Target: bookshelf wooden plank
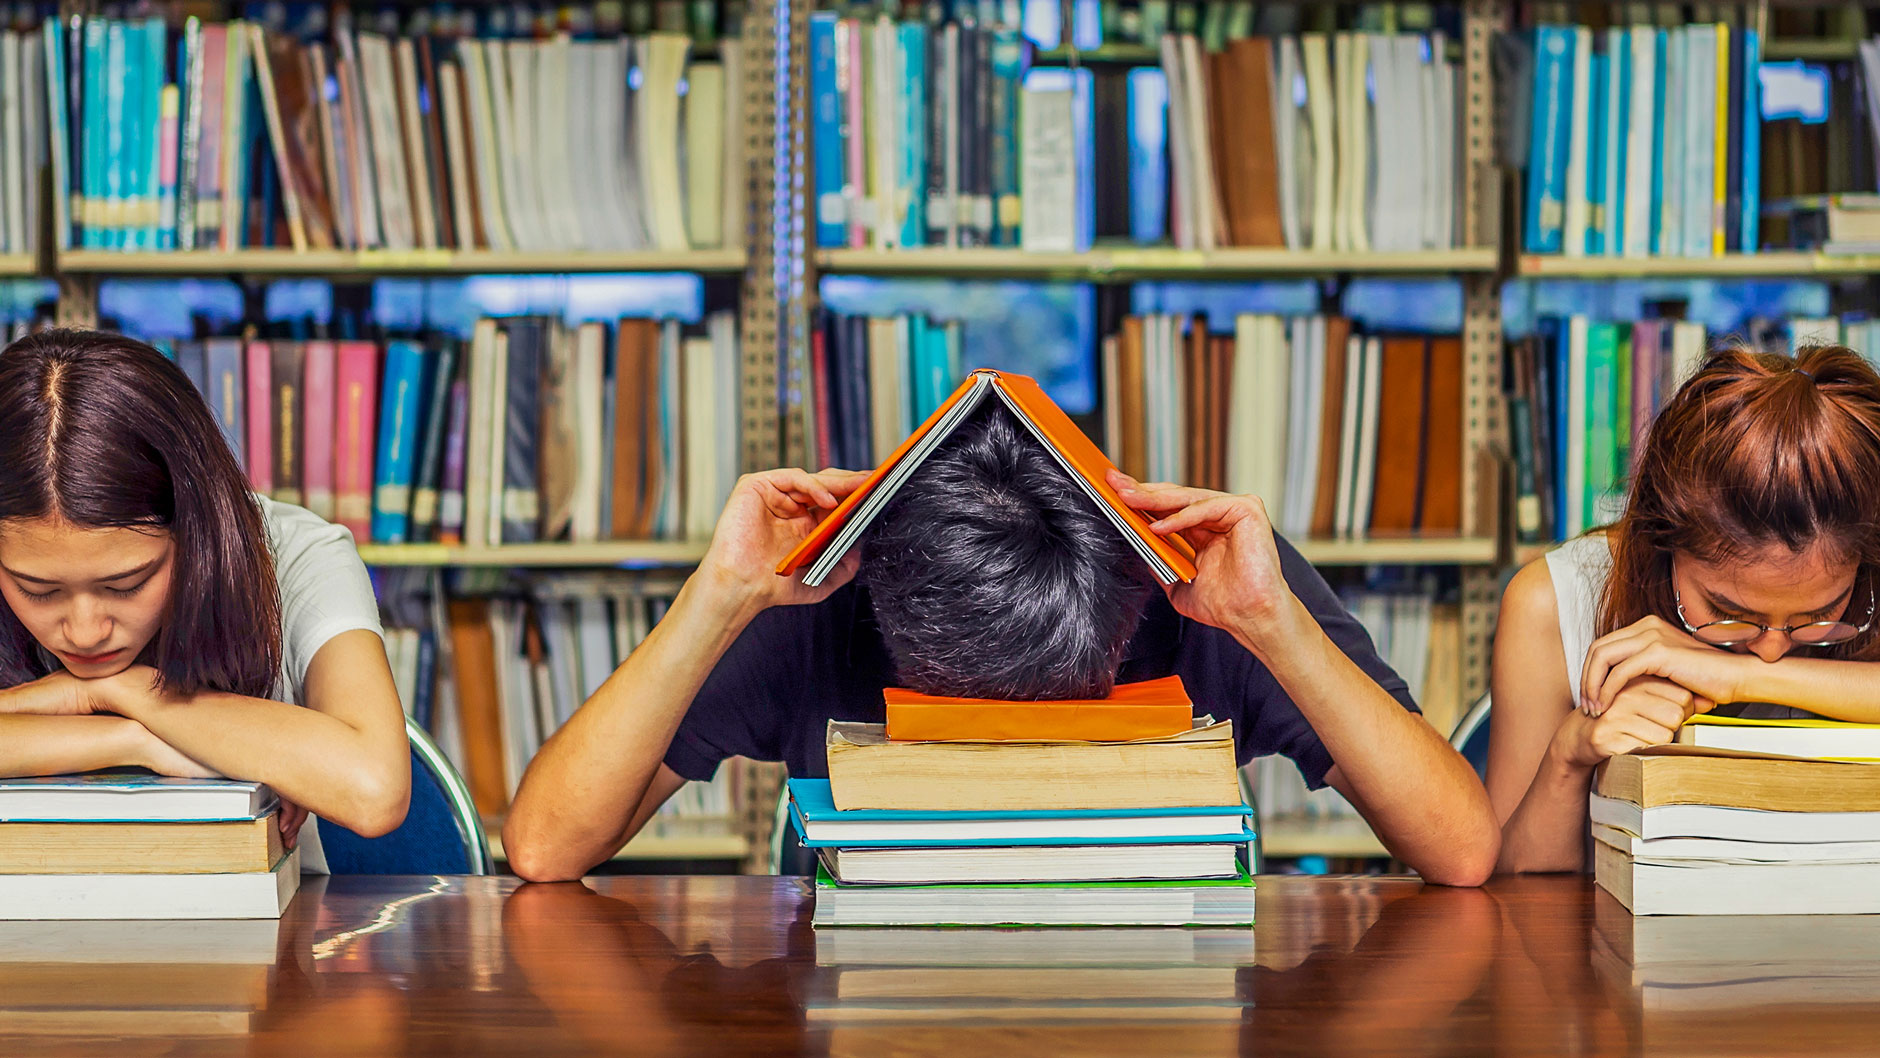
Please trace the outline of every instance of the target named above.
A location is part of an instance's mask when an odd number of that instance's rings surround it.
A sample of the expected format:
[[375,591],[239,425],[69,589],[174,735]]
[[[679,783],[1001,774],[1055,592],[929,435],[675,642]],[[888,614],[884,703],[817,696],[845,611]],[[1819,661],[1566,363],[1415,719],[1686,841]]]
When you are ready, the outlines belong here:
[[1004,276],[1040,278],[1116,278],[1132,276],[1262,276],[1384,273],[1399,274],[1444,274],[1460,272],[1491,272],[1498,266],[1495,252],[1489,248],[1419,253],[1325,253],[1267,249],[1181,250],[1161,247],[1147,248],[1100,247],[1085,253],[1030,253],[1022,250],[993,248],[954,249],[914,248],[887,251],[842,249],[817,251],[818,269],[834,274]]
[[1262,825],[1261,850],[1266,858],[1290,859],[1310,855],[1317,855],[1335,858],[1384,858],[1390,855],[1366,823],[1357,818],[1325,821],[1282,820]]
[[1305,559],[1316,565],[1402,564],[1469,565],[1493,563],[1497,556],[1497,542],[1492,538],[1457,537],[1348,540],[1292,540]]
[[117,275],[391,275],[550,274],[626,272],[685,272],[734,273],[744,270],[745,251],[734,249],[673,252],[607,253],[535,253],[457,252],[442,250],[398,251],[312,251],[303,253],[276,249],[142,253],[102,251],[66,251],[58,255],[57,266],[60,272]]
[[1595,257],[1568,258],[1550,255],[1522,255],[1517,262],[1517,274],[1530,277],[1595,278],[1681,278],[1856,275],[1880,272],[1880,255],[1831,255],[1792,251],[1691,258],[1629,258]]
[[0,276],[11,277],[25,277],[38,275],[38,260],[35,254],[0,254]]
[[469,548],[439,544],[363,544],[357,548],[365,564],[380,566],[447,566],[458,567],[553,566],[589,567],[627,565],[694,565],[703,558],[708,541],[606,541],[591,543],[545,543],[504,545],[492,548]]

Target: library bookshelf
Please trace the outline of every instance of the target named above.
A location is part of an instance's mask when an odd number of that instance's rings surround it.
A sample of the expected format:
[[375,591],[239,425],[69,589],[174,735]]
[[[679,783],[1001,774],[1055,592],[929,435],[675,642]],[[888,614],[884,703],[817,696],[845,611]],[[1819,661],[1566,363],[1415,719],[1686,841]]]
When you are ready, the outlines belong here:
[[508,274],[656,273],[736,274],[745,270],[746,251],[740,248],[679,251],[618,253],[600,252],[510,252],[431,250],[395,251],[295,251],[284,249],[246,249],[231,251],[133,252],[70,250],[57,254],[56,270],[65,275],[104,276],[308,276],[342,278],[370,278],[384,275],[435,276]]
[[1447,275],[1467,273],[1493,273],[1500,265],[1493,249],[1368,254],[1260,249],[1181,250],[1168,248],[1100,247],[1081,253],[1040,253],[1002,248],[827,249],[816,251],[816,261],[823,274],[991,277],[1120,281],[1132,278],[1213,278],[1310,277],[1353,274],[1408,275]]
[[1773,251],[1750,254],[1732,254],[1709,257],[1621,257],[1599,256],[1575,257],[1523,254],[1517,259],[1515,271],[1518,276],[1534,278],[1638,279],[1665,278],[1816,278],[1865,276],[1880,273],[1880,255],[1838,255],[1793,251]]

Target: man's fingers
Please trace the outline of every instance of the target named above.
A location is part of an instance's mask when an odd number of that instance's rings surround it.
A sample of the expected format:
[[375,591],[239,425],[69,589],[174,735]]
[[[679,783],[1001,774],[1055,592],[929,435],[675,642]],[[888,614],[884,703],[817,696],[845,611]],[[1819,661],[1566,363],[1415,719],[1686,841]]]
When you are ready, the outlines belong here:
[[1226,526],[1236,520],[1241,511],[1234,497],[1217,496],[1188,506],[1153,523],[1150,528],[1164,535],[1200,527]]

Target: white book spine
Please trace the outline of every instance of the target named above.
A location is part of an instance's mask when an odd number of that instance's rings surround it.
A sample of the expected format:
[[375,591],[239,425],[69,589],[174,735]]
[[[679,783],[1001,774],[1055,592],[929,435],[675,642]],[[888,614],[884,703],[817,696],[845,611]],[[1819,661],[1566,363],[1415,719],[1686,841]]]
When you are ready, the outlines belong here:
[[1653,123],[1657,102],[1657,36],[1660,31],[1651,26],[1638,26],[1626,31],[1631,60],[1630,89],[1623,219],[1623,254],[1627,257],[1649,257],[1651,245],[1651,216],[1653,175],[1656,170],[1654,152],[1657,145]]
[[1591,64],[1592,42],[1591,31],[1585,27],[1576,27],[1575,35],[1568,158],[1564,199],[1563,255],[1570,258],[1585,256],[1591,216],[1587,195],[1591,124]]

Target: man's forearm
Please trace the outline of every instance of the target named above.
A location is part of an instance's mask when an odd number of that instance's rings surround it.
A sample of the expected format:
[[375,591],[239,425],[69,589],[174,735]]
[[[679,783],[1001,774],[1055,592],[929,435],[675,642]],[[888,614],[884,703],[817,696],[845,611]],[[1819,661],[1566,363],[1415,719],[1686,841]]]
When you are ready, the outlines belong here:
[[533,880],[575,878],[614,852],[629,836],[637,810],[679,725],[706,677],[756,613],[733,586],[703,584],[696,575],[684,587],[664,617],[633,653],[543,746],[526,771],[504,829],[505,852],[518,873]]
[[1583,869],[1588,821],[1585,813],[1593,769],[1558,760],[1551,751],[1543,756],[1526,795],[1504,826],[1498,869],[1509,872],[1573,871]]
[[1361,810],[1394,854],[1430,880],[1450,884],[1477,884],[1492,871],[1499,846],[1499,828],[1485,790],[1465,760],[1420,717],[1406,710],[1333,643],[1298,599],[1290,599],[1284,613],[1255,634],[1237,629],[1236,636],[1272,672],[1318,735]]

